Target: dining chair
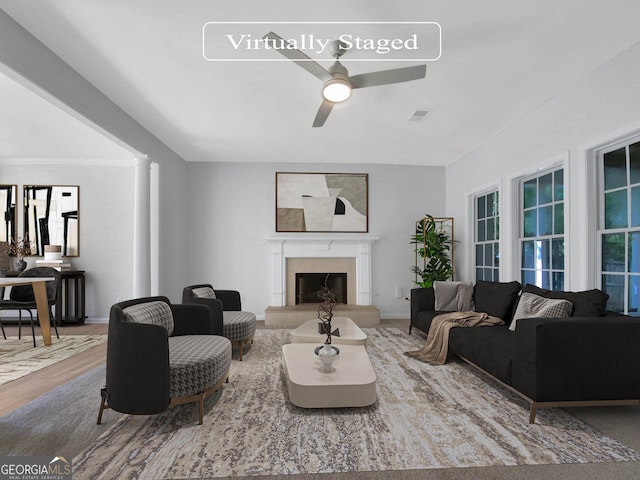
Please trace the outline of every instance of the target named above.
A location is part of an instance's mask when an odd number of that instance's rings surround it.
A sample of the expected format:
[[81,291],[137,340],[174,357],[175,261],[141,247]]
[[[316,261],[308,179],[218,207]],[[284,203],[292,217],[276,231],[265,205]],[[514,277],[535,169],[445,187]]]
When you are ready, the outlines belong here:
[[[29,313],[34,346],[36,346],[36,338],[34,324],[34,319],[32,310],[37,310],[37,306],[32,286],[30,285],[19,285],[11,288],[9,299],[0,301],[0,310],[17,310],[19,315],[18,320],[18,337],[21,338],[22,315],[22,311],[25,310]],[[35,267],[21,272],[17,277],[52,277],[56,280],[46,281],[47,300],[51,323],[54,327],[58,339],[60,338],[51,307],[57,302],[57,293],[60,283],[60,274],[56,269],[49,267]]]

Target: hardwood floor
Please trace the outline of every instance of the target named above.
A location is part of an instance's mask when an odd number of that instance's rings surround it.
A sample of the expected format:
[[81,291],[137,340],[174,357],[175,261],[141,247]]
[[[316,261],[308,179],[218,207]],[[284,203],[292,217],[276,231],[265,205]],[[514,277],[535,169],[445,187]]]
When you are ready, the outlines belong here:
[[[79,354],[8,383],[0,386],[0,416],[5,415],[20,407],[28,402],[102,364],[106,358],[106,343],[85,351]],[[59,335],[78,335],[107,334],[109,324],[88,324],[84,325],[59,327]],[[391,327],[404,328],[408,329],[409,321],[405,320],[381,320],[380,328]],[[5,326],[6,335],[11,336],[18,336],[18,326]],[[30,328],[23,325],[22,334],[30,336]],[[258,321],[258,328],[264,328],[264,321]],[[36,328],[36,336],[40,335],[39,328]],[[53,333],[55,342],[55,332]],[[0,334],[0,343],[2,338]]]
[[[30,374],[0,386],[0,416],[5,415],[45,393],[102,364],[106,357],[106,342],[67,359],[61,361]],[[107,334],[108,324],[89,324],[85,325],[58,327],[60,335],[78,335]],[[18,326],[4,326],[7,336],[18,336]],[[22,334],[27,336],[31,335],[30,327],[23,325]],[[40,335],[40,330],[36,327],[36,336]],[[55,342],[55,332],[52,333]],[[0,334],[0,343],[3,339]]]

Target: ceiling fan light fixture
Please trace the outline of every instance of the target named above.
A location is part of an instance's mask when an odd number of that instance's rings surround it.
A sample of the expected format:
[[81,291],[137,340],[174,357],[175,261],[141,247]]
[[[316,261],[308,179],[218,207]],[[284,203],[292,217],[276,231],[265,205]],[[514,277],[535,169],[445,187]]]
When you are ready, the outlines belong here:
[[327,81],[323,86],[322,95],[326,100],[335,103],[339,103],[345,101],[350,97],[352,88],[350,82],[345,78],[341,78],[337,76]]

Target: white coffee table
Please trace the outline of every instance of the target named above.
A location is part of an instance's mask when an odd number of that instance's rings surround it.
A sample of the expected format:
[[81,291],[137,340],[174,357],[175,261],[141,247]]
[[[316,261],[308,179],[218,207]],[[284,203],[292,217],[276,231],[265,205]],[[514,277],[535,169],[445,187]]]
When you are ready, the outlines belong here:
[[[339,329],[340,336],[332,335],[331,344],[344,345],[360,345],[365,346],[367,341],[367,336],[350,318],[344,317],[333,317],[331,324],[332,331]],[[291,343],[314,343],[319,346],[326,341],[326,334],[318,332],[318,324],[320,320],[316,318],[305,322],[291,332]]]
[[376,402],[376,375],[364,346],[360,345],[339,345],[340,354],[333,364],[331,373],[322,372],[322,364],[313,351],[318,345],[314,343],[294,343],[282,346],[282,362],[291,404],[304,408],[326,408],[359,407],[371,405]]

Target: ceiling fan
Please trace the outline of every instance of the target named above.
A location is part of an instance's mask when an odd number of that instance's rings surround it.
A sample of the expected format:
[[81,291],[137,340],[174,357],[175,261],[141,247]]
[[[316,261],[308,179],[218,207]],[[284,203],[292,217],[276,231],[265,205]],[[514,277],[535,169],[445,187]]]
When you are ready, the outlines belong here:
[[[276,49],[279,53],[293,61],[323,82],[322,96],[323,100],[313,122],[313,127],[319,127],[323,126],[334,105],[348,99],[353,89],[392,84],[420,79],[426,77],[426,65],[421,65],[381,71],[349,76],[347,70],[339,61],[340,57],[347,51],[345,43],[335,39],[328,47],[335,60],[334,64],[327,70],[301,51],[294,48],[284,48]],[[275,33],[269,32],[264,38],[273,40],[283,44],[291,45]]]

